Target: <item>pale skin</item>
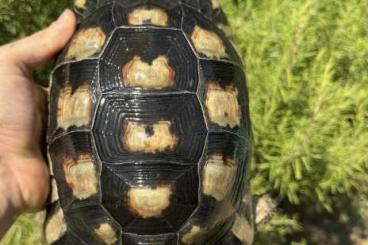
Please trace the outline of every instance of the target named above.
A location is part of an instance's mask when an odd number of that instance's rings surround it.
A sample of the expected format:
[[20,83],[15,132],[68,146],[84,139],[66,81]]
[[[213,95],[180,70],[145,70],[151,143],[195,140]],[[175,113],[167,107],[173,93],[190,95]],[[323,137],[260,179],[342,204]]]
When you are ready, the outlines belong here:
[[9,228],[19,214],[26,212],[33,212],[42,208],[48,196],[49,190],[49,173],[44,155],[45,146],[44,139],[44,133],[47,121],[47,90],[37,85],[32,77],[32,71],[51,59],[59,51],[63,48],[72,35],[76,27],[76,20],[72,11],[66,10],[60,17],[47,28],[28,37],[0,47],[0,194],[0,239]]

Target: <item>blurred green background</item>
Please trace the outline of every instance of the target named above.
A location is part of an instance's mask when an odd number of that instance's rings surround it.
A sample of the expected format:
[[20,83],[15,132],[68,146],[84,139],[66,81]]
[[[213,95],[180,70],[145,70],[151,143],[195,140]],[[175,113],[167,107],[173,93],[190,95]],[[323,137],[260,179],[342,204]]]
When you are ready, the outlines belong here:
[[[251,115],[254,127],[254,152],[252,173],[253,179],[252,183],[253,193],[259,195],[268,193],[278,202],[278,210],[273,220],[257,236],[257,244],[291,244],[368,245],[368,225],[363,221],[368,220],[368,27],[368,0],[238,0],[237,5],[231,0],[223,0],[223,6],[235,31],[235,41],[245,62],[251,101]],[[70,1],[50,0],[0,0],[0,45],[48,26],[66,6],[72,6]],[[43,244],[39,215],[26,215],[21,217],[3,240],[0,245]],[[35,73],[39,81],[47,84],[48,68]]]

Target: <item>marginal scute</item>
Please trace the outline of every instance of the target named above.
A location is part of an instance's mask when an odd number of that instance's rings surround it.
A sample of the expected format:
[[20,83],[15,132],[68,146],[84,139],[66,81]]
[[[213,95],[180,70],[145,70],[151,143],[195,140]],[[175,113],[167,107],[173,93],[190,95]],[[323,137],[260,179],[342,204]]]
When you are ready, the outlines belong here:
[[227,37],[231,37],[233,36],[233,32],[231,27],[229,25],[221,23],[218,23],[217,25],[219,28],[220,29],[224,32]]
[[95,28],[82,29],[77,35],[71,43],[66,55],[66,59],[73,59],[80,60],[88,58],[100,52],[106,40],[106,35],[100,26]]
[[253,243],[254,237],[254,229],[245,217],[241,216],[243,215],[236,214],[235,219],[235,221],[232,228],[232,232],[234,235],[236,237],[242,242],[246,245],[250,245]]
[[77,160],[72,159],[65,156],[64,163],[64,169],[66,181],[72,190],[75,197],[81,200],[86,199],[98,193],[98,185],[97,172],[93,163],[91,156],[88,154],[80,154]]
[[75,90],[74,93],[71,85],[68,81],[63,89],[61,89],[58,101],[57,114],[57,124],[59,128],[67,129],[72,126],[80,127],[82,126],[86,126],[90,123],[91,119],[92,109],[92,101],[90,83],[86,82]]
[[49,164],[49,172],[50,176],[54,176],[53,162],[50,155],[50,153],[48,150],[47,155],[47,160]]
[[169,18],[167,12],[162,9],[156,7],[152,8],[149,8],[141,7],[132,11],[129,15],[128,19],[128,23],[131,25],[136,25],[151,24],[159,26],[167,26],[168,24],[168,20]]
[[163,185],[155,187],[146,186],[140,187],[134,187],[130,189],[128,193],[129,205],[132,212],[139,216],[143,218],[148,218],[157,217],[161,216],[162,212],[169,207],[170,203],[170,199],[172,194],[172,189],[171,185]]
[[240,106],[238,100],[238,90],[233,86],[227,86],[223,88],[217,83],[213,82],[209,82],[207,87],[206,98],[205,102],[210,121],[219,125],[222,127],[228,127],[233,128],[240,125],[242,114]]
[[132,60],[123,67],[123,82],[125,87],[137,87],[145,89],[161,89],[171,87],[175,84],[175,71],[170,67],[169,62],[167,56],[162,55],[153,60],[152,64],[149,64],[143,61],[140,56],[135,56]]
[[221,7],[221,3],[220,0],[211,0],[211,2],[213,10],[219,9]]
[[200,238],[202,234],[202,230],[200,226],[195,225],[193,226],[192,226],[191,230],[182,237],[182,239],[181,239],[184,244],[189,245],[193,244]]
[[191,38],[196,50],[210,58],[216,58],[218,59],[222,58],[227,57],[226,50],[225,46],[221,38],[214,32],[209,31],[202,28],[197,25],[194,28]]
[[124,149],[130,152],[141,152],[150,153],[163,152],[168,150],[173,151],[176,147],[178,143],[178,139],[176,135],[172,133],[170,129],[173,122],[167,121],[158,121],[152,125],[143,123],[127,120],[124,122],[123,129],[124,133],[123,138],[123,145]]
[[48,244],[52,244],[57,241],[65,234],[67,230],[67,226],[65,221],[63,212],[61,208],[59,208],[57,212],[47,221],[45,231],[46,240]]
[[87,0],[75,0],[74,3],[75,6],[80,9],[84,9],[86,8],[86,4]]
[[54,177],[51,177],[51,203],[55,202],[59,200],[58,189],[56,181]]
[[108,223],[103,223],[98,228],[94,230],[95,234],[107,245],[111,245],[115,244],[118,240],[118,238],[116,230]]
[[203,179],[203,194],[214,197],[218,201],[222,201],[230,191],[234,182],[235,176],[235,166],[234,159],[229,157],[225,157],[221,154],[213,154],[209,156],[204,168]]

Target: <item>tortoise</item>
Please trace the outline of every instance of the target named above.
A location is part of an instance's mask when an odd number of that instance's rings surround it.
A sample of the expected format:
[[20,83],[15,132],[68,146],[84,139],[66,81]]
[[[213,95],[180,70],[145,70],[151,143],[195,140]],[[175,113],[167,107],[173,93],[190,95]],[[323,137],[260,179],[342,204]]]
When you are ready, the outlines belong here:
[[240,244],[251,245],[254,233],[254,218],[249,190],[249,166],[251,147],[251,125],[249,116],[247,87],[242,61],[232,42],[230,27],[218,0],[75,0],[75,11],[79,19],[78,29],[69,43],[57,58],[55,67],[51,75],[50,112],[47,139],[53,191],[46,220],[45,233],[48,243],[55,245],[131,245],[140,244],[165,245],[184,244],[233,245]]

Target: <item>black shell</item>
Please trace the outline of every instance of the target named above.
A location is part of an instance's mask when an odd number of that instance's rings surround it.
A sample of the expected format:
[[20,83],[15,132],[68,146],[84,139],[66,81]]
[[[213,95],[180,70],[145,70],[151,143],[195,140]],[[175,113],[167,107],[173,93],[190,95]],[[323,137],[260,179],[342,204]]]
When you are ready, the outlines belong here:
[[245,237],[234,230],[242,231],[242,227],[233,227],[237,217],[243,217],[252,229],[252,217],[249,205],[247,196],[251,130],[248,106],[248,96],[242,62],[227,34],[220,27],[227,26],[227,20],[216,0],[121,0],[109,1],[87,0],[82,7],[79,3],[76,11],[82,20],[74,37],[59,57],[52,76],[48,138],[50,161],[57,188],[48,216],[46,235],[51,244],[84,245],[105,244],[127,245],[144,244],[251,244],[252,237]]

